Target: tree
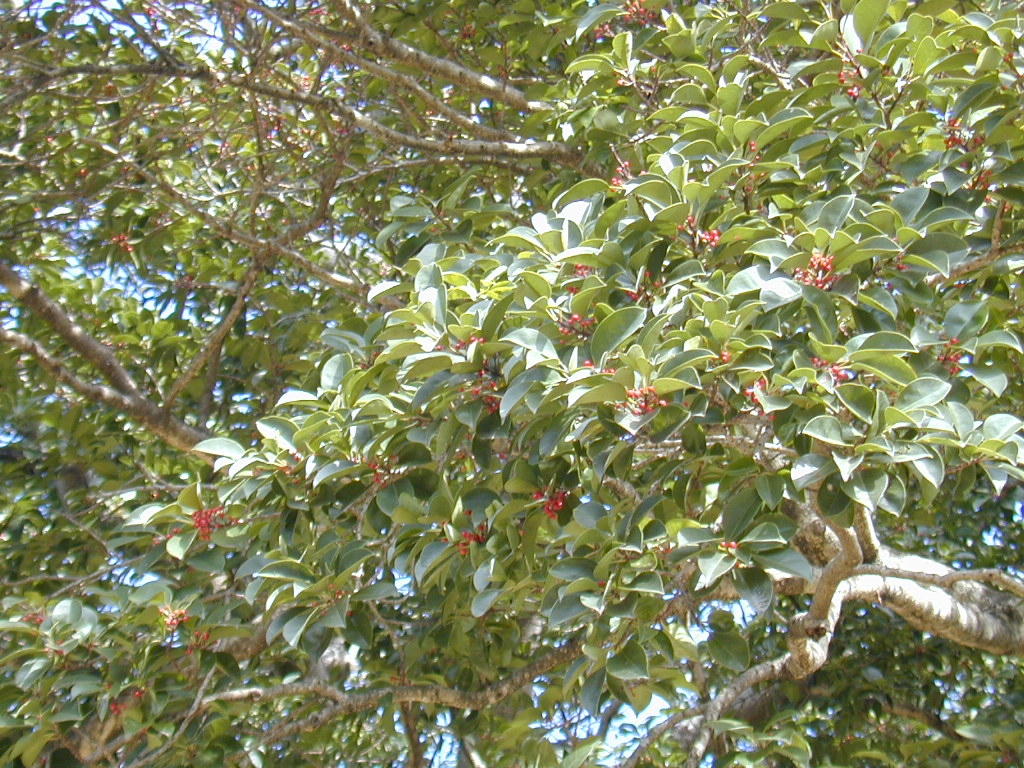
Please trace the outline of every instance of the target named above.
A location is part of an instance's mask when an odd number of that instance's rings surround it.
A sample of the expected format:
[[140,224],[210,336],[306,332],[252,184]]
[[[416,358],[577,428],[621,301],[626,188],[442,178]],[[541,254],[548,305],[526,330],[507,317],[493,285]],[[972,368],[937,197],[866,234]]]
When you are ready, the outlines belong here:
[[1024,20],[1017,2],[836,0],[832,2],[564,3],[151,2],[46,2],[13,6],[2,15],[0,325],[3,483],[0,762],[30,765],[335,765],[474,766],[684,765],[983,766],[1019,761],[1024,734],[1014,658],[1024,654],[1024,587],[1016,568],[1022,530],[1021,207],[1024,203]]

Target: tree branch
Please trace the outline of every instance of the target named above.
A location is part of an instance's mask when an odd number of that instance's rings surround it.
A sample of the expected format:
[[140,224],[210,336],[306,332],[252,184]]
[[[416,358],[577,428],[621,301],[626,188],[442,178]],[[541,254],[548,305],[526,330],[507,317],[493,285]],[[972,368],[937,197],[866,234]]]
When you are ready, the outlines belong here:
[[25,280],[8,264],[0,263],[0,284],[13,296],[49,325],[70,347],[76,351],[111,384],[124,394],[139,394],[139,388],[130,375],[117,359],[112,350],[97,340],[71,319],[69,315],[37,286]]
[[191,79],[217,86],[229,86],[283,101],[319,108],[342,118],[348,123],[373,135],[388,144],[415,148],[434,155],[453,155],[486,159],[506,157],[521,159],[546,159],[589,171],[599,170],[587,166],[582,153],[561,142],[541,140],[494,140],[447,138],[439,140],[411,135],[391,128],[337,98],[288,90],[256,81],[250,75],[229,75],[216,73],[204,67],[176,67],[165,64],[149,64],[139,65],[71,65],[55,68],[43,69],[38,75],[39,89],[49,81],[79,75],[99,75],[110,77],[129,75],[144,75]]
[[474,71],[445,59],[431,55],[377,31],[370,26],[353,0],[337,0],[333,4],[358,31],[360,44],[376,53],[420,71],[433,78],[442,79],[508,105],[523,112],[532,112],[552,108],[547,102],[529,100],[523,93],[508,83]]
[[246,5],[283,26],[293,30],[303,39],[313,44],[327,47],[333,56],[381,78],[394,85],[409,91],[432,110],[446,117],[452,122],[468,132],[490,140],[515,141],[521,138],[508,131],[496,129],[476,121],[456,110],[424,88],[413,78],[353,53],[337,43],[329,30],[316,25],[312,25],[284,15],[251,0],[246,0]]
[[[204,430],[194,428],[162,411],[160,407],[136,393],[126,394],[106,385],[89,383],[80,379],[33,339],[21,333],[0,328],[0,340],[32,357],[59,382],[66,385],[87,399],[113,407],[146,427],[172,447],[187,452],[197,443],[210,435]],[[212,464],[212,459],[199,456]]]
[[937,274],[929,276],[925,281],[928,286],[935,287],[945,282],[958,279],[964,275],[993,263],[1007,253],[1002,244],[1002,231],[1005,212],[1004,204],[999,203],[993,217],[991,244],[987,252],[952,267],[948,276]]
[[169,412],[180,393],[219,349],[227,335],[243,310],[248,296],[262,267],[262,260],[257,258],[246,272],[235,294],[235,300],[228,312],[211,334],[203,346],[173,383],[166,394],[163,406],[164,410]]
[[710,702],[704,708],[703,722],[689,750],[684,768],[698,768],[705,754],[712,735],[713,725],[743,692],[757,684],[781,676],[788,666],[789,654],[785,654],[777,658],[757,665],[747,670],[738,676]]
[[466,691],[438,685],[403,685],[354,691],[345,691],[316,682],[294,683],[268,687],[253,687],[214,694],[204,699],[204,707],[219,701],[260,701],[289,696],[315,694],[332,700],[336,703],[298,721],[282,723],[267,732],[263,741],[270,743],[300,732],[314,729],[338,717],[373,708],[386,698],[395,703],[413,702],[443,705],[459,709],[480,710],[499,702],[536,679],[578,656],[584,641],[577,639],[555,649],[504,678],[477,691]]

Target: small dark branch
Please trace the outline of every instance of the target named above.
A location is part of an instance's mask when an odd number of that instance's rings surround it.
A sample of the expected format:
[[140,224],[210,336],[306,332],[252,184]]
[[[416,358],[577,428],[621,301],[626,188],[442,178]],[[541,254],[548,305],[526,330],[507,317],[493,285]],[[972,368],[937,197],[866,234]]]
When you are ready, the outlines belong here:
[[202,711],[205,693],[218,669],[214,667],[209,670],[199,685],[190,707],[181,719],[175,733],[159,747],[142,755],[126,768],[140,768],[153,762],[169,751],[184,737],[189,724]]
[[578,656],[582,649],[583,641],[577,639],[555,649],[504,678],[478,691],[466,691],[438,685],[404,685],[355,691],[344,691],[317,683],[298,683],[262,688],[255,687],[220,693],[207,698],[207,703],[218,701],[261,700],[313,693],[336,701],[333,706],[322,708],[317,712],[300,720],[282,723],[268,731],[262,740],[267,744],[295,734],[315,729],[336,718],[373,708],[386,698],[396,703],[411,702],[443,705],[458,709],[480,710],[501,701],[541,676]]
[[262,266],[261,259],[256,259],[246,272],[235,294],[235,300],[228,312],[210,335],[200,351],[194,356],[185,369],[173,383],[165,396],[163,406],[164,412],[169,412],[180,393],[208,362],[214,355],[218,355],[225,338],[244,309],[247,298],[255,283]]
[[83,577],[79,577],[67,585],[52,593],[52,598],[60,597],[66,594],[76,594],[84,585],[100,580],[112,572],[121,569],[128,569],[135,564],[142,561],[146,556],[142,555],[126,560],[121,560],[113,564],[109,565]]
[[955,280],[966,274],[991,264],[1007,253],[1002,244],[1002,232],[1005,213],[1004,205],[1000,202],[997,206],[993,219],[990,249],[985,253],[968,260],[952,268],[948,277],[938,274],[928,277],[925,282],[930,286],[934,287],[951,280]]
[[962,742],[966,740],[953,725],[945,721],[936,713],[910,706],[897,704],[883,704],[883,708],[887,713],[916,721],[923,724],[932,730],[954,741]]
[[626,759],[619,764],[619,768],[635,768],[646,755],[647,751],[667,732],[686,720],[698,717],[703,713],[705,707],[701,705],[673,714],[650,729]]
[[176,68],[165,65],[143,65],[119,66],[79,65],[44,70],[41,85],[52,80],[82,74],[113,76],[134,74],[186,78],[219,85],[227,85],[282,101],[307,105],[337,115],[352,125],[369,133],[388,144],[415,148],[434,155],[453,155],[478,158],[485,162],[499,158],[534,159],[547,159],[599,175],[602,170],[587,163],[581,152],[561,142],[542,140],[494,140],[450,138],[432,139],[411,135],[391,128],[337,98],[288,90],[252,80],[248,75],[231,75],[217,74],[205,68],[195,67]]
[[379,32],[371,27],[353,0],[337,0],[333,5],[351,22],[358,32],[360,44],[377,54],[388,58],[422,72],[433,78],[442,79],[508,105],[523,112],[531,112],[552,108],[545,102],[528,100],[523,93],[506,82],[469,69],[444,58],[436,57]]
[[698,768],[705,754],[713,732],[713,725],[743,692],[762,682],[780,677],[786,669],[788,661],[788,653],[775,659],[761,663],[747,670],[738,676],[710,702],[704,708],[703,722],[690,748],[684,768]]
[[793,87],[792,78],[773,61],[753,54],[754,53],[747,53],[747,57],[749,61],[773,76],[785,91],[792,91]]
[[197,415],[197,424],[201,427],[205,428],[213,408],[213,396],[220,374],[220,368],[222,349],[222,345],[218,345],[214,350],[207,365],[206,373],[203,390],[200,396]]
[[59,335],[61,339],[77,352],[108,381],[122,393],[127,395],[140,393],[138,387],[110,349],[89,334],[79,325],[53,300],[37,286],[25,280],[9,265],[0,263],[0,282],[12,295],[48,324]]
[[641,495],[632,484],[627,481],[610,476],[603,478],[603,484],[609,488],[620,497],[628,499],[636,503],[641,502]]

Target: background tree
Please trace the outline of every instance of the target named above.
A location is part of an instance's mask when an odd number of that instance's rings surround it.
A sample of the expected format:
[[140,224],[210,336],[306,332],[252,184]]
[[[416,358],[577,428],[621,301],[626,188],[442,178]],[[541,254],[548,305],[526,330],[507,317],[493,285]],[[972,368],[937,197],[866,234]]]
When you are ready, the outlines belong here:
[[565,3],[146,2],[102,1],[9,5],[2,17],[0,312],[3,483],[0,762],[59,765],[329,765],[482,766],[679,765],[988,766],[1020,760],[1022,704],[1014,657],[1024,654],[1024,586],[1014,569],[1021,540],[1021,207],[1024,203],[1024,26],[1018,2],[839,2]]

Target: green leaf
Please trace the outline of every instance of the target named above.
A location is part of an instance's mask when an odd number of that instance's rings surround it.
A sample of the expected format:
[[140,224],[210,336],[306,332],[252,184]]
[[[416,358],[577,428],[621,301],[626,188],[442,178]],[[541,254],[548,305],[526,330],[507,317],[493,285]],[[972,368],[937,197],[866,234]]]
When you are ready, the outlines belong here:
[[820,415],[811,419],[803,428],[803,433],[809,436],[826,443],[836,445],[846,445],[847,443],[844,437],[842,423],[833,416],[825,415]]
[[907,385],[916,378],[916,372],[908,363],[897,357],[889,355],[867,353],[862,355],[862,359],[851,363],[849,367],[855,370],[868,373],[895,384],[903,386]]
[[272,562],[264,566],[256,575],[262,578],[270,578],[293,582],[311,584],[315,582],[316,578],[311,570],[305,565],[297,561],[280,559]]
[[702,552],[698,557],[698,566],[701,573],[701,577],[698,587],[703,588],[714,585],[718,580],[735,566],[737,561],[734,554],[717,550]]
[[642,646],[634,640],[629,640],[618,652],[608,659],[606,669],[608,674],[620,680],[640,680],[649,678],[648,658]]
[[236,442],[226,438],[213,438],[201,441],[194,446],[192,450],[198,453],[205,453],[216,456],[223,456],[236,460],[242,457],[245,453],[245,448]]
[[747,642],[739,632],[732,631],[728,632],[715,632],[707,643],[708,650],[713,660],[726,668],[737,672],[746,670],[750,664],[750,651]]
[[790,303],[802,297],[803,293],[802,289],[796,281],[786,277],[777,277],[769,279],[762,287],[758,298],[764,303],[765,312]]
[[[831,199],[821,208],[816,224],[828,231],[829,235],[834,237],[846,220],[852,210],[855,198],[851,195],[841,195]],[[862,0],[861,5],[867,0]]]
[[830,458],[817,454],[807,454],[796,459],[793,463],[791,469],[791,477],[796,488],[800,490],[820,481],[837,469]]
[[844,480],[841,485],[844,492],[854,501],[871,511],[876,509],[888,486],[888,476],[882,469],[863,469],[858,471],[848,480]]
[[763,615],[771,612],[774,602],[774,585],[770,577],[761,570],[756,568],[741,568],[732,570],[731,577],[734,585],[741,598],[747,601],[758,614]]
[[527,359],[530,366],[540,362],[558,359],[557,353],[551,340],[539,330],[528,328],[518,328],[503,335],[500,339],[526,349],[530,354]]
[[927,407],[940,403],[945,399],[952,387],[948,382],[932,377],[920,377],[907,386],[896,400],[895,407],[900,410],[907,412],[914,409]]
[[872,422],[876,400],[874,393],[870,388],[860,384],[847,383],[836,387],[836,393],[843,405],[860,420],[868,423]]
[[631,306],[618,309],[603,319],[598,325],[591,340],[591,354],[596,366],[603,367],[607,356],[642,327],[648,312],[642,307]]
[[809,580],[813,577],[813,571],[810,564],[802,554],[792,549],[786,549],[773,552],[767,552],[757,553],[752,556],[753,561],[764,568],[776,570]]
[[865,45],[872,39],[879,28],[879,24],[884,17],[889,6],[888,0],[858,0],[853,12],[854,26],[858,35]]
[[489,588],[475,595],[471,602],[471,614],[478,618],[484,616],[490,609],[501,594],[502,590],[494,588]]
[[629,583],[621,587],[626,591],[647,593],[663,595],[665,591],[661,577],[657,572],[651,571],[646,571],[640,573]]

